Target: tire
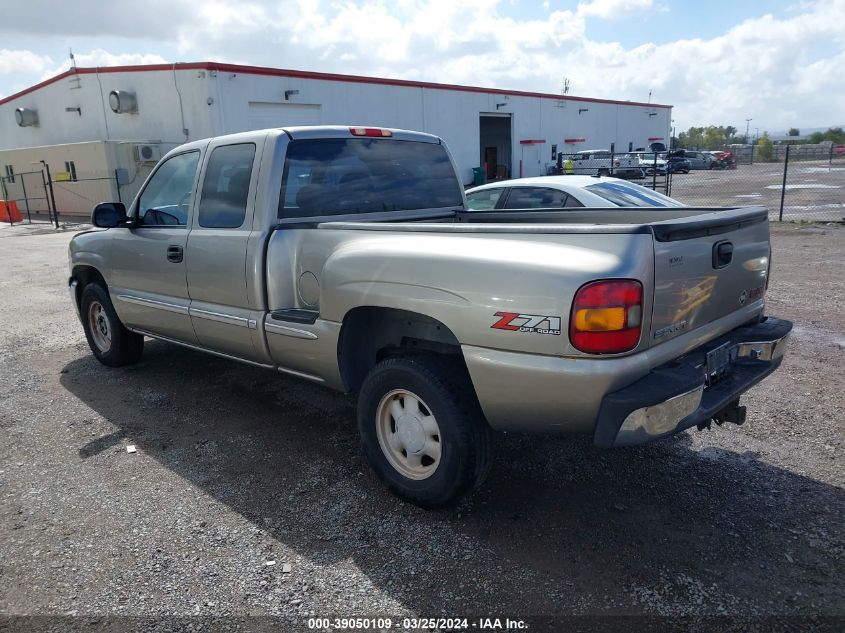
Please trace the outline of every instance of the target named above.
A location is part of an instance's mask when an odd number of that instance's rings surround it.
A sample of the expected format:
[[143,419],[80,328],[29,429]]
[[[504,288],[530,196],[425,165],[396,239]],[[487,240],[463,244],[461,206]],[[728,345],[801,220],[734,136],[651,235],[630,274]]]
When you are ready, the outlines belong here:
[[95,357],[106,366],[117,367],[135,363],[141,358],[144,342],[143,336],[127,330],[120,321],[114,308],[107,290],[98,284],[92,282],[83,289],[80,308],[83,326],[88,343]]
[[363,452],[373,470],[392,492],[404,500],[427,509],[441,508],[452,505],[483,483],[492,464],[492,432],[483,416],[467,373],[462,364],[442,359],[436,356],[416,355],[386,359],[375,366],[366,377],[358,396],[358,422]]
[[610,175],[610,174],[609,170],[605,169],[599,169],[598,172],[598,176],[601,177],[606,177]]

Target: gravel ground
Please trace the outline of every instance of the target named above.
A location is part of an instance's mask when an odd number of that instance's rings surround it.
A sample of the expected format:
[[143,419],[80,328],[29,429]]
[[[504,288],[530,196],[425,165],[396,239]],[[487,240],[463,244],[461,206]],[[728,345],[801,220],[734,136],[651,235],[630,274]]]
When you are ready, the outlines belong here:
[[[781,369],[747,395],[747,424],[689,433],[646,447],[602,452],[587,439],[498,436],[493,471],[484,487],[455,510],[430,513],[396,500],[379,484],[358,455],[352,400],[305,382],[150,340],[141,364],[120,370],[104,368],[91,357],[66,293],[66,246],[72,234],[22,227],[0,229],[0,567],[0,615],[85,616],[63,620],[4,620],[23,629],[59,622],[63,627],[111,615],[155,617],[186,616],[283,616],[281,630],[293,630],[309,616],[477,616],[523,618],[536,630],[562,630],[539,616],[845,617],[845,460],[845,279],[845,228],[773,226],[774,267],[768,311],[797,323],[791,350]],[[177,629],[207,621],[192,617]]]

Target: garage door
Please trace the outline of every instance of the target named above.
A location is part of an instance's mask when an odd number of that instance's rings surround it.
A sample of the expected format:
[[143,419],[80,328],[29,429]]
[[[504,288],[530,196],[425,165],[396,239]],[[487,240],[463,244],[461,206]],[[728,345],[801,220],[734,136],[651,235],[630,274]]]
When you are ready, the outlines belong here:
[[319,125],[321,121],[321,104],[296,104],[265,102],[249,102],[249,129],[259,129],[308,125]]

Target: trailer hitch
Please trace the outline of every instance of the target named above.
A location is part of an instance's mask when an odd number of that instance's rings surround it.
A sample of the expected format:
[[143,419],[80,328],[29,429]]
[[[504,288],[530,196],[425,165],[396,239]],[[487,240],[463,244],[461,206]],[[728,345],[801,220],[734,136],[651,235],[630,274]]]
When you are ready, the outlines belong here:
[[[739,405],[739,399],[738,398],[712,416],[712,421],[720,426],[726,422],[733,423],[737,425],[741,425],[746,421],[747,411],[747,407]],[[697,425],[698,430],[702,430],[711,428],[711,420],[706,420]]]

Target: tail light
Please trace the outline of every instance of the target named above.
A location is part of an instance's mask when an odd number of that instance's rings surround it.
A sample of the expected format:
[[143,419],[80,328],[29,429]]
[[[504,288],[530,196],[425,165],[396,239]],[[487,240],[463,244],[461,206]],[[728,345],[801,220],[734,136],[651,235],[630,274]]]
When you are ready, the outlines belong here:
[[392,131],[387,129],[363,127],[351,127],[349,129],[351,134],[355,136],[372,137],[392,137]]
[[606,354],[630,351],[638,344],[641,335],[643,291],[642,284],[634,280],[601,280],[586,284],[579,289],[574,298],[570,320],[570,340],[575,349],[592,354]]

